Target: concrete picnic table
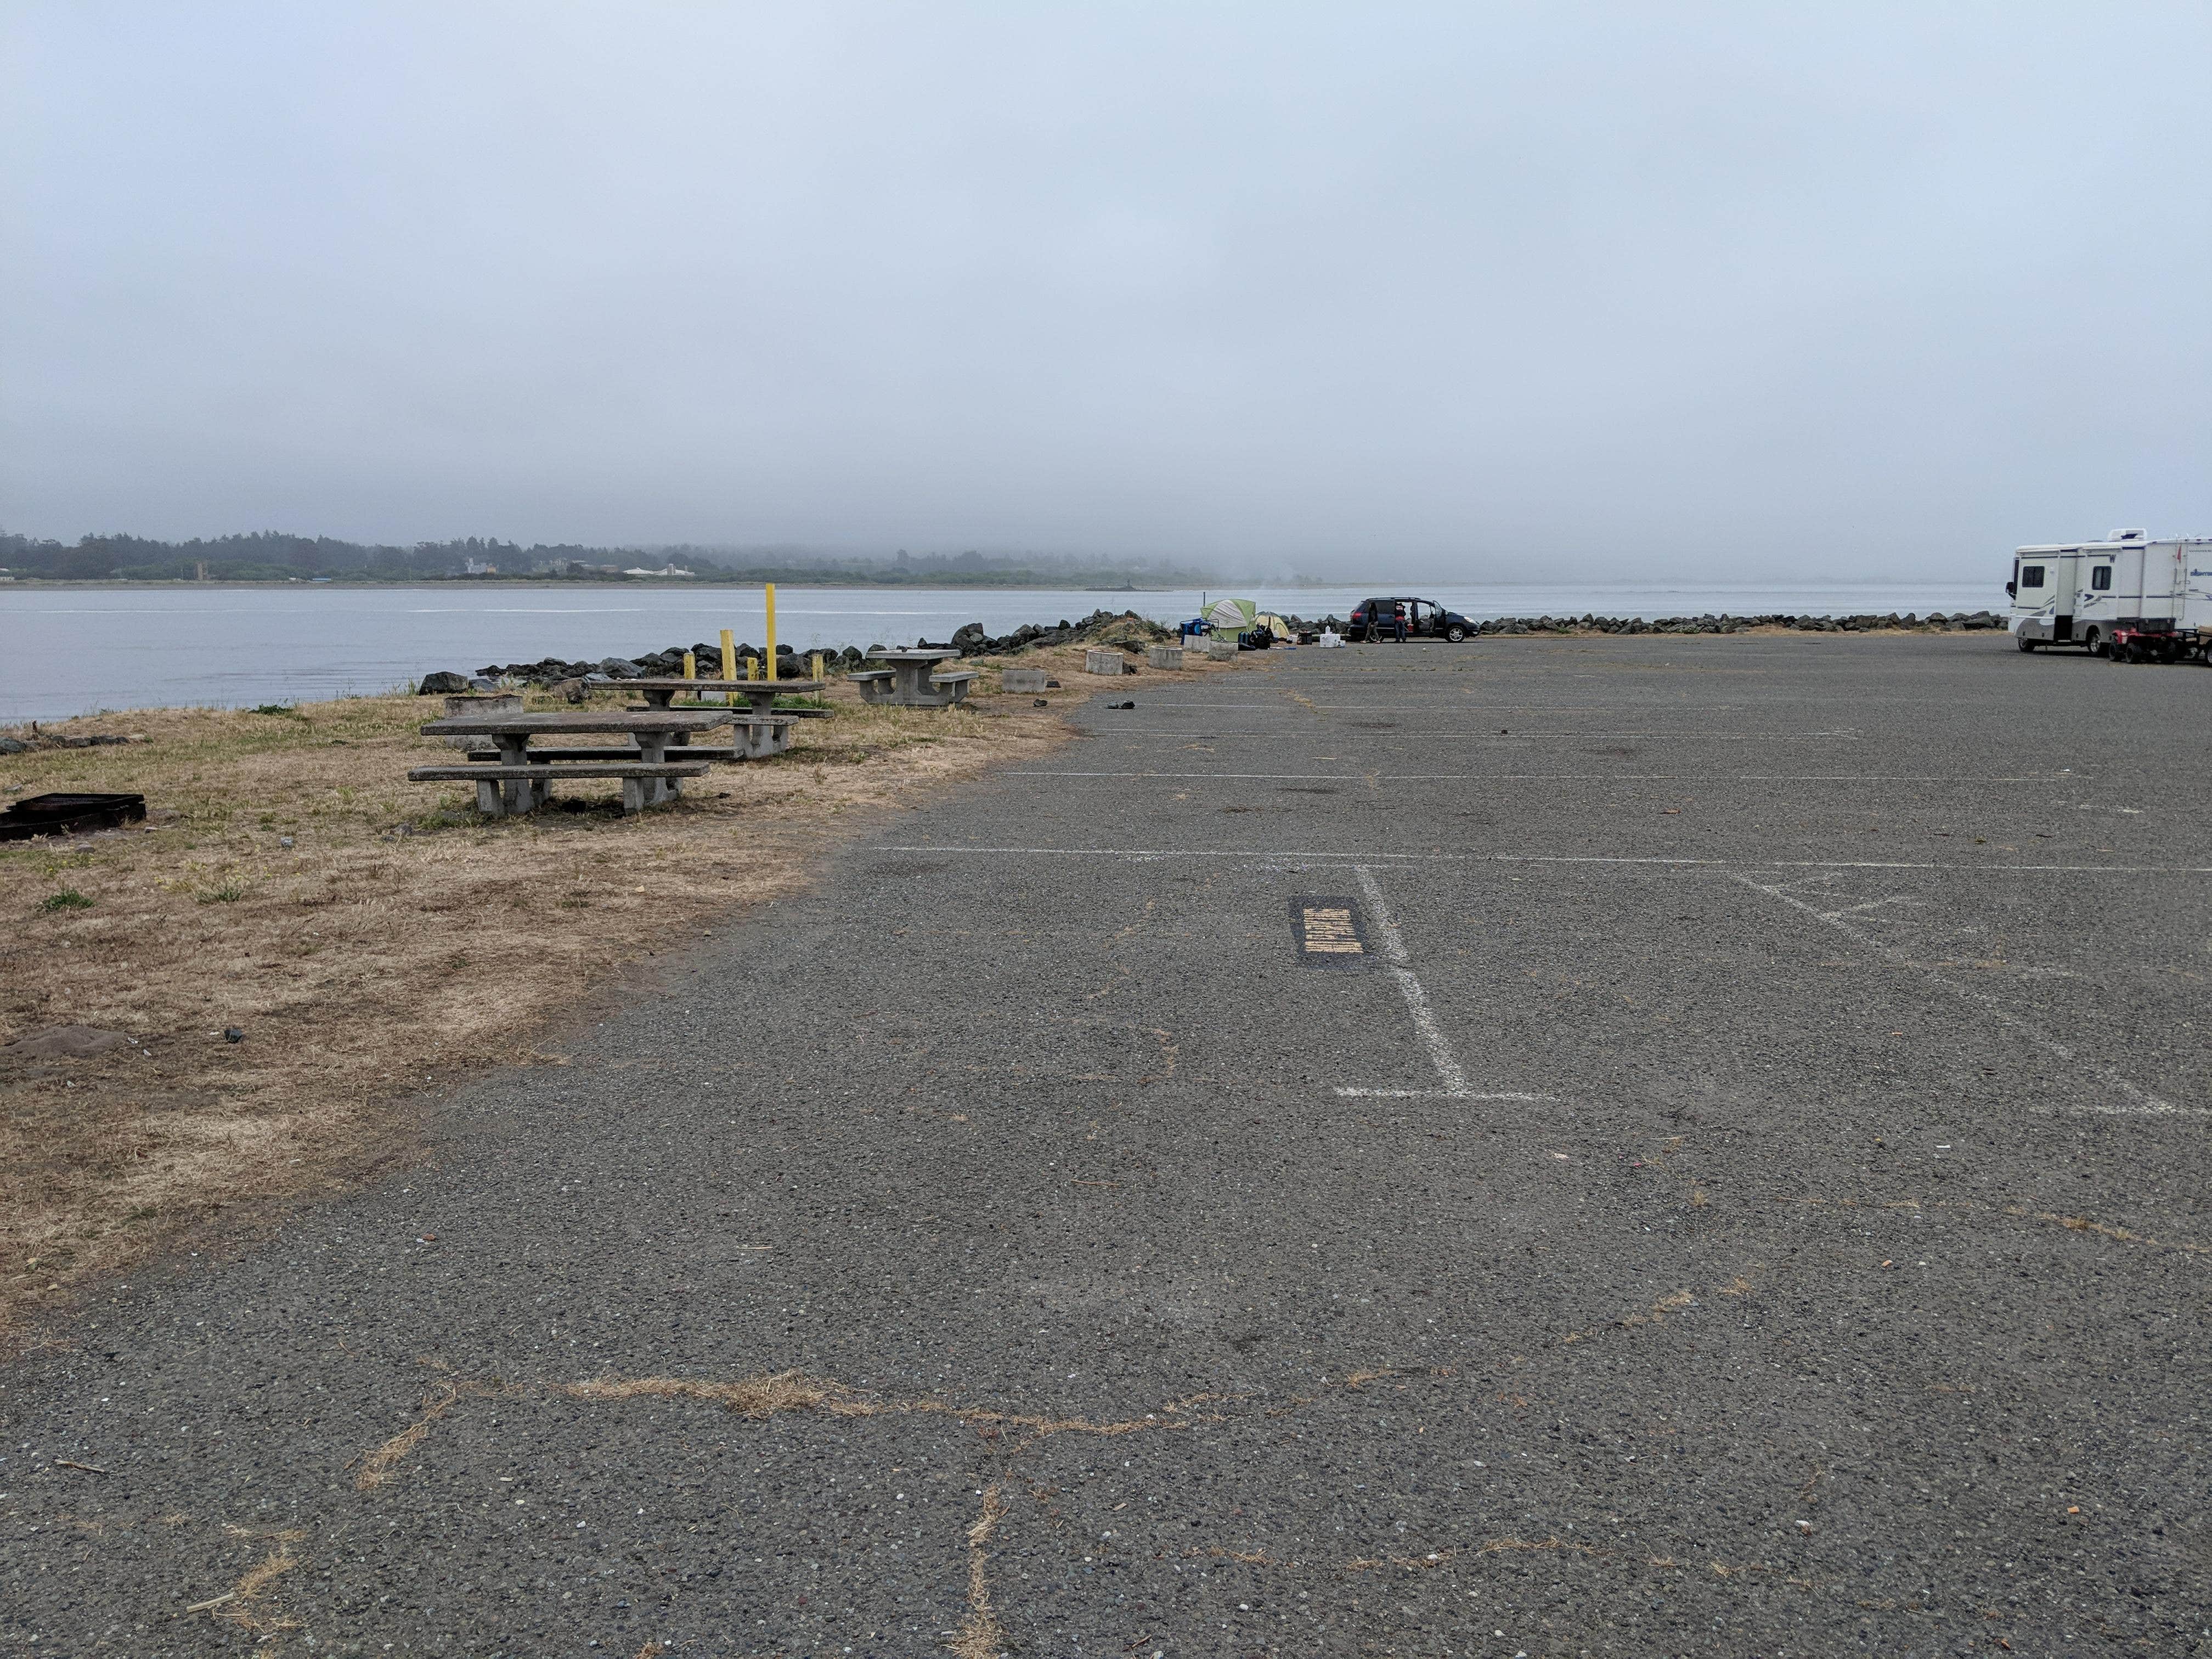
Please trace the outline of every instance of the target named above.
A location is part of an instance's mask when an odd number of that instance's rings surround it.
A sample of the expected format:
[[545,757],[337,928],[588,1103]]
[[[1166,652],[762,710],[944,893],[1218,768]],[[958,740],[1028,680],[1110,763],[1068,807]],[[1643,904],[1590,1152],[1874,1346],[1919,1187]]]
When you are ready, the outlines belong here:
[[957,649],[933,647],[871,651],[868,660],[889,665],[888,668],[865,671],[848,676],[857,684],[865,701],[904,707],[941,708],[959,703],[978,674],[972,672],[939,676],[932,672],[937,665],[961,655]]
[[617,687],[641,693],[650,708],[669,708],[678,696],[697,696],[711,692],[743,696],[757,714],[781,714],[802,718],[827,716],[830,709],[775,709],[774,700],[779,695],[815,695],[822,691],[826,683],[818,679],[747,680],[724,678],[684,678],[670,677],[615,682]]
[[[532,811],[550,799],[550,784],[558,778],[617,777],[623,781],[624,811],[636,811],[679,793],[682,777],[704,775],[707,760],[687,761],[679,747],[673,758],[667,753],[672,744],[688,743],[689,736],[732,723],[732,712],[701,709],[465,715],[431,720],[419,728],[424,736],[486,738],[496,745],[499,759],[492,765],[412,768],[409,775],[413,781],[476,781],[480,809],[490,816]],[[635,751],[608,746],[605,762],[567,760],[580,750],[564,750],[562,761],[533,760],[530,746],[534,738],[617,732],[634,740]]]

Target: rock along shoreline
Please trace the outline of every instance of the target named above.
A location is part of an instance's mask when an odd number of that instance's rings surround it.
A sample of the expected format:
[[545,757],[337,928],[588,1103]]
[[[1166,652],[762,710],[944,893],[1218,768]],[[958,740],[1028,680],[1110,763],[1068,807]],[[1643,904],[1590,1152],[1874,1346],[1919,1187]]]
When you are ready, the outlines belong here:
[[[1718,635],[1766,629],[1815,633],[1984,631],[2005,629],[2005,617],[1985,610],[1960,613],[1866,613],[1835,617],[1784,614],[1683,616],[1656,618],[1602,617],[1508,617],[1482,622],[1480,635]],[[967,657],[995,656],[1072,643],[1110,643],[1137,647],[1176,640],[1176,629],[1130,612],[1100,610],[1079,621],[1029,624],[1002,636],[989,636],[979,623],[967,623],[941,644]],[[617,680],[678,675],[688,647],[703,676],[719,670],[720,646],[713,641],[628,657],[577,662],[550,658],[537,662],[487,665],[473,678],[543,687],[592,678]],[[472,678],[447,671],[425,676],[420,688],[426,692],[467,690]],[[860,667],[868,653],[857,645],[822,652],[826,665],[843,671]],[[1334,615],[1311,620],[1285,614],[1285,624],[1304,634],[1331,625],[1342,633],[1346,622]],[[777,647],[779,678],[796,678],[807,656],[781,644]],[[762,661],[765,653],[755,644],[739,643],[735,649],[739,660]]]

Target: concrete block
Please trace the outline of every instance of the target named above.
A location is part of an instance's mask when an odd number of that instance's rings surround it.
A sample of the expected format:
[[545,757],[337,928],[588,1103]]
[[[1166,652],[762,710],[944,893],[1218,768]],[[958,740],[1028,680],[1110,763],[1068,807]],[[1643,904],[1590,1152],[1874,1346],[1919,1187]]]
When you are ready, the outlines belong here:
[[1152,668],[1161,670],[1180,670],[1183,667],[1184,651],[1182,647],[1154,644],[1147,647],[1147,661]]
[[1235,659],[1238,648],[1235,640],[1209,639],[1205,642],[1206,653],[1209,659],[1218,661],[1227,661]]
[[1085,672],[1089,674],[1119,677],[1127,672],[1128,663],[1119,650],[1109,648],[1090,648],[1085,651]]
[[1040,668],[1007,668],[1001,672],[1001,688],[1007,692],[1035,692],[1045,690],[1049,676],[1048,671]]
[[523,713],[524,696],[519,692],[450,694],[443,699],[446,717],[476,716],[501,716]]
[[[443,698],[446,717],[471,716],[500,716],[521,714],[524,710],[524,696],[519,692],[503,693],[474,693],[447,695]],[[488,740],[476,736],[447,736],[443,740],[448,746],[465,751]]]

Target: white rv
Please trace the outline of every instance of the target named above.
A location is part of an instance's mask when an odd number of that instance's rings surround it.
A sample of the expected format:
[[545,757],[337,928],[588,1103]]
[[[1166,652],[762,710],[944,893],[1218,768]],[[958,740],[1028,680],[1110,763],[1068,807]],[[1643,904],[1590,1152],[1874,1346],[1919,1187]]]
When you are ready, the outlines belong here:
[[2009,628],[2023,652],[2051,645],[2075,646],[2116,660],[2179,660],[2186,655],[2204,655],[2212,645],[2212,538],[2153,539],[2142,529],[2114,530],[2105,541],[2021,547],[2016,550],[2008,592],[2012,595]]

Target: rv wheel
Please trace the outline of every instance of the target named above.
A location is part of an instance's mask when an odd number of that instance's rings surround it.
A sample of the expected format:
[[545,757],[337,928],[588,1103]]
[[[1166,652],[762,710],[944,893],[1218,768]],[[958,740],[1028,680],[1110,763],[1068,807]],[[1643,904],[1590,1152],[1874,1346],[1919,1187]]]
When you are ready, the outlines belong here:
[[2032,652],[2035,647],[2035,641],[2021,635],[2017,641],[2018,648],[2022,652]]
[[2085,642],[2090,654],[2100,656],[2110,656],[2110,647],[2100,630],[2093,628],[2085,635]]

